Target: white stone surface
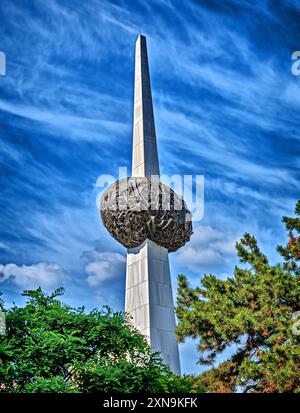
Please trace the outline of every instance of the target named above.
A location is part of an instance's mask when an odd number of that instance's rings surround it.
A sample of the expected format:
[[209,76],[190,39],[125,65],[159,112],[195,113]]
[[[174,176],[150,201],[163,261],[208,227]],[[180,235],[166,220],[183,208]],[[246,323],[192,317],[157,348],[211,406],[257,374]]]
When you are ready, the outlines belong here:
[[135,73],[134,108],[133,143],[132,168],[132,176],[139,177],[155,175],[159,175],[159,167],[157,146],[155,128],[150,80],[147,51],[146,40],[145,36],[139,35],[136,42],[135,59]]
[[[141,246],[128,250],[127,258],[126,281],[125,311],[132,317],[131,322],[142,334],[146,336],[153,350],[160,352],[162,357],[174,373],[180,374],[180,365],[178,347],[175,335],[175,317],[168,254],[168,250],[147,239]],[[133,134],[132,167],[132,176],[136,177],[155,176],[159,179],[159,166],[151,89],[146,42],[146,38],[141,35],[136,40],[135,63],[134,117]]]
[[126,284],[125,310],[132,318],[132,323],[140,332],[146,336],[153,350],[161,353],[162,357],[169,365],[173,372],[180,374],[180,365],[178,347],[175,335],[175,317],[170,274],[168,254],[167,249],[159,246],[150,240],[146,240],[140,247],[129,249],[127,256]]

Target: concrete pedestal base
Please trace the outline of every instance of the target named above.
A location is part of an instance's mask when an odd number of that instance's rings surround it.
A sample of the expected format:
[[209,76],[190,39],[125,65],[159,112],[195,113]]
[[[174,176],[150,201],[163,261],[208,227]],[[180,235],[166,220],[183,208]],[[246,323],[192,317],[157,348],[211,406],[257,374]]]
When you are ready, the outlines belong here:
[[136,248],[129,249],[127,255],[125,311],[131,315],[133,324],[142,334],[146,336],[153,351],[158,351],[174,373],[180,374],[180,365],[178,347],[175,336],[175,318],[171,284],[169,262],[167,249],[159,246],[150,240],[146,240],[142,245]]

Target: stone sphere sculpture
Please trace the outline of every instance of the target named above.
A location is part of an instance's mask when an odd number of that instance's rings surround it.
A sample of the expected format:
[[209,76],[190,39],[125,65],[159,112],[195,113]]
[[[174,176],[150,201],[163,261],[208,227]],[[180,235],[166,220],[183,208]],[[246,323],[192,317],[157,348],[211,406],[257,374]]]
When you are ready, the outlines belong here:
[[101,200],[100,214],[104,225],[112,236],[127,248],[132,248],[141,245],[146,239],[150,239],[157,244],[168,249],[169,252],[174,252],[188,242],[192,233],[192,216],[185,203],[182,197],[177,194],[169,187],[158,180],[148,177],[130,177],[114,182],[103,194]]

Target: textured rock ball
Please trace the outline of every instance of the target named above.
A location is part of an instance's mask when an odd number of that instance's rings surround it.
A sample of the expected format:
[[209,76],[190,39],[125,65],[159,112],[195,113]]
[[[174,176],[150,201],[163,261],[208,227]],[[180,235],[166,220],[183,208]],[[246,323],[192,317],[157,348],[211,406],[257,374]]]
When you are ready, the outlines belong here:
[[160,246],[167,248],[169,252],[174,252],[188,242],[192,233],[192,216],[185,203],[182,197],[177,194],[170,188],[166,185],[156,180],[148,178],[139,178],[129,177],[114,183],[103,193],[101,200],[101,217],[104,225],[112,236],[127,248],[132,248],[141,245],[146,239],[150,239]]

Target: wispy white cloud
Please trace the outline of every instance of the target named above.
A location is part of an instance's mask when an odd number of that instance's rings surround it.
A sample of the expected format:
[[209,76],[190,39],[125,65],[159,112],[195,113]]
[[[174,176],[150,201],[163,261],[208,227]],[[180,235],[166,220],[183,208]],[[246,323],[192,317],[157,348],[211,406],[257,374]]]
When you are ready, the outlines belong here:
[[0,249],[8,251],[12,249],[11,248],[7,243],[0,242]]
[[8,280],[17,287],[24,289],[34,289],[41,286],[44,289],[55,288],[61,286],[70,279],[61,266],[55,263],[41,262],[31,265],[17,265],[13,263],[2,265],[0,265],[0,283]]
[[[129,125],[121,122],[103,119],[89,118],[82,116],[75,116],[70,114],[52,111],[46,108],[43,110],[35,106],[27,106],[16,104],[12,104],[1,99],[0,104],[0,110],[48,125],[49,125],[58,132],[64,132],[64,136],[69,139],[78,139],[94,141],[110,141],[112,133],[122,135],[129,130]],[[99,107],[99,109],[99,115],[101,112]]]
[[190,270],[198,274],[201,273],[222,270],[222,274],[228,266],[232,266],[235,250],[234,246],[237,238],[225,231],[208,226],[201,225],[196,227],[189,243],[179,251],[176,258],[177,264]]
[[107,252],[89,251],[91,252],[85,252],[84,257],[89,259],[88,264],[84,267],[85,271],[88,275],[87,277],[87,281],[90,287],[99,287],[108,281],[112,281],[117,279],[121,277],[125,278],[125,266],[126,258],[119,253]]

